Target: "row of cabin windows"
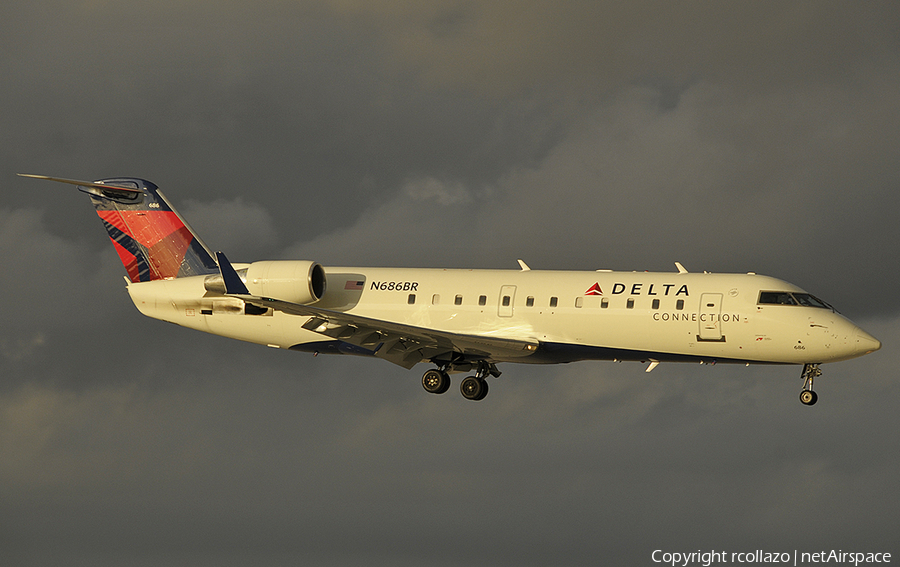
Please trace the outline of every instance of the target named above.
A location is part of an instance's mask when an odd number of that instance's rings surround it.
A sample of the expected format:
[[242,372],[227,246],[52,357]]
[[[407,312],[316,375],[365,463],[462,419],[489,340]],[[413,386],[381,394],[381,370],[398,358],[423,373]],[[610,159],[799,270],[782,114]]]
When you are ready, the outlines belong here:
[[[511,307],[511,296],[503,296],[501,302],[503,307]],[[558,297],[550,297],[549,304],[550,309],[558,307]],[[487,295],[480,295],[478,301],[478,306],[487,306]],[[633,309],[635,305],[635,298],[627,298],[626,305],[626,309]],[[575,304],[575,308],[583,308],[584,297],[576,297]],[[601,299],[600,308],[604,309],[609,308],[609,299],[605,297]],[[651,308],[655,310],[660,309],[660,298],[653,299]],[[526,307],[534,307],[534,297],[529,295],[526,299]],[[678,299],[676,302],[676,310],[684,310],[684,299]],[[456,295],[454,299],[454,305],[462,305],[463,299],[463,295]],[[440,294],[435,294],[432,298],[432,304],[437,306],[440,302]],[[409,294],[408,299],[408,304],[413,305],[416,301],[416,294]]]
[[[511,296],[502,296],[501,303],[503,307],[511,307]],[[487,306],[487,295],[480,295],[478,301],[478,306]],[[463,295],[456,295],[454,299],[454,305],[462,305],[463,301]],[[526,300],[526,307],[534,307],[534,296],[529,296]],[[558,297],[551,297],[549,303],[550,307],[557,307],[558,303]],[[432,304],[437,306],[440,302],[440,294],[435,294],[432,298]],[[410,294],[408,300],[408,304],[414,304],[416,296],[415,294]]]
[[[635,298],[628,298],[626,302],[626,309],[632,309],[635,307]],[[660,309],[660,299],[656,298],[652,300],[651,308],[655,310]],[[609,298],[602,298],[600,304],[600,308],[604,309],[609,308]],[[684,310],[684,299],[678,299],[676,302],[676,310]],[[575,303],[576,308],[580,308],[583,307],[583,297],[577,297]]]

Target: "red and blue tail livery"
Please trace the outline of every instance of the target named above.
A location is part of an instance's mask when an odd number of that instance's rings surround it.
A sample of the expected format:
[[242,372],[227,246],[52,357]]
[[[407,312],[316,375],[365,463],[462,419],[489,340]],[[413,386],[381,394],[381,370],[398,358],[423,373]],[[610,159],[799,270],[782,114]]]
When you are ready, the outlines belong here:
[[89,182],[29,175],[28,176],[74,184],[79,190],[88,194],[125,268],[132,283],[218,273],[218,266],[210,253],[186,223],[170,205],[156,185],[143,179],[126,177],[105,179]]

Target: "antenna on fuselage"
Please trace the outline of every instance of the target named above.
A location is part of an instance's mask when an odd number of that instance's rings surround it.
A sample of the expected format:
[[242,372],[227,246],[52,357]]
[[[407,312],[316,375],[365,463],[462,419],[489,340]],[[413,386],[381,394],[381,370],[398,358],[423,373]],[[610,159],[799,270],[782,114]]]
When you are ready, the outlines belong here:
[[689,273],[688,270],[684,268],[684,267],[681,263],[676,261],[675,265],[678,270],[679,274],[684,274]]

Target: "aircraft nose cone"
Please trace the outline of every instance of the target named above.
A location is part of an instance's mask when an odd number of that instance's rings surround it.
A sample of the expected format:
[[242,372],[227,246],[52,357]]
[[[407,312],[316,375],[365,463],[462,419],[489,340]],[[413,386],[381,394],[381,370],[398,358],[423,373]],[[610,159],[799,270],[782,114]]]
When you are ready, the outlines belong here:
[[880,341],[857,326],[856,331],[857,350],[861,354],[869,354],[880,349],[882,345]]

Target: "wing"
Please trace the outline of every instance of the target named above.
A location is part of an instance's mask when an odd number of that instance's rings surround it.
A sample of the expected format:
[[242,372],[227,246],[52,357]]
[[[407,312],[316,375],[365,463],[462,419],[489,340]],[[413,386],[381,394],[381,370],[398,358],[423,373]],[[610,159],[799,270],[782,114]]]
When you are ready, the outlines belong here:
[[378,357],[408,369],[421,361],[436,358],[471,361],[509,359],[529,356],[537,350],[539,343],[534,340],[526,340],[449,332],[305,305],[250,294],[238,275],[222,253],[218,251],[216,255],[225,285],[227,295],[261,308],[269,308],[293,315],[309,317],[301,328],[372,351]]
[[262,308],[270,308],[294,315],[310,317],[302,328],[373,351],[379,357],[409,369],[419,362],[440,357],[459,358],[472,361],[506,359],[528,356],[537,350],[538,342],[487,336],[471,335],[443,331],[304,305],[268,298],[249,295],[229,294],[246,302]]

